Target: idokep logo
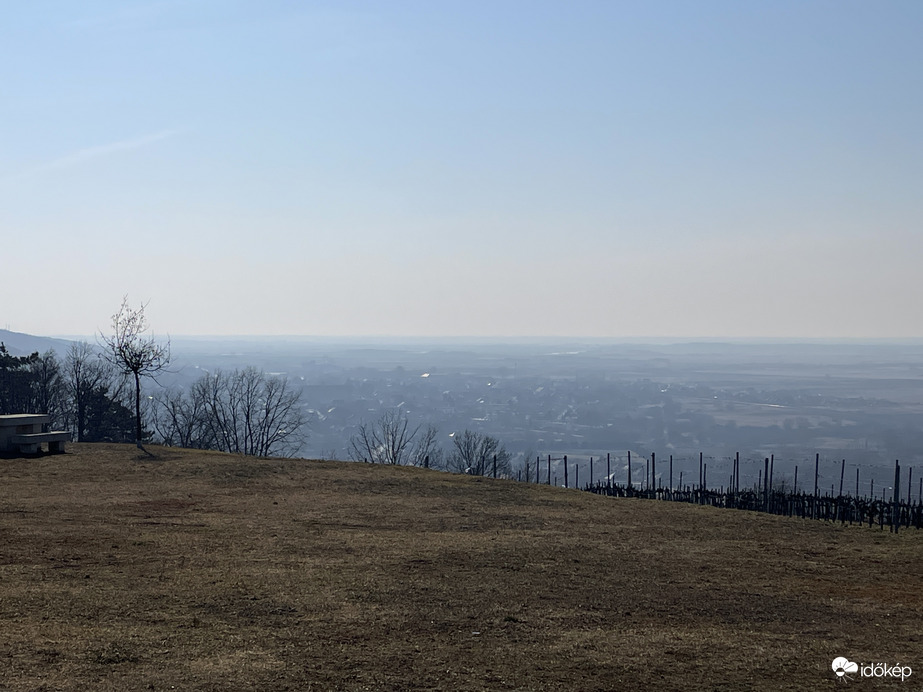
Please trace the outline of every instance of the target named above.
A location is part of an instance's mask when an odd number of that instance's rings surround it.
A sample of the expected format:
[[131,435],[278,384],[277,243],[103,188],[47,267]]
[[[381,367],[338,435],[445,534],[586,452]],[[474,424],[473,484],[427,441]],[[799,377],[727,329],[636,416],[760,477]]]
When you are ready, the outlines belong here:
[[833,660],[832,667],[838,678],[846,678],[850,677],[848,673],[854,673],[858,672],[859,668],[858,664],[850,661],[844,657],[838,657]]
[[845,681],[853,677],[857,673],[864,678],[870,677],[875,678],[890,678],[904,680],[912,675],[912,670],[910,666],[903,666],[899,664],[892,666],[886,663],[860,664],[850,661],[844,657],[838,657],[833,660],[832,668],[838,679]]

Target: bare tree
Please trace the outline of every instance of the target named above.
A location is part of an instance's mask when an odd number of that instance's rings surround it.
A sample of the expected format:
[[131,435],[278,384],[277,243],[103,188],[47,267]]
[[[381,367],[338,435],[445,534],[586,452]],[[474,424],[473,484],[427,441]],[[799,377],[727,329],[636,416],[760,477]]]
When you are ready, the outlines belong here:
[[535,460],[536,454],[531,447],[520,455],[517,466],[518,474],[519,479],[528,483],[536,480],[536,469]]
[[428,424],[418,429],[415,442],[410,457],[412,465],[435,469],[443,469],[445,464],[443,451],[439,444],[439,431],[435,425]]
[[78,442],[86,440],[89,430],[90,410],[93,400],[98,397],[98,392],[108,393],[111,384],[112,374],[110,366],[92,346],[86,342],[73,342],[69,348],[64,360],[63,373],[64,389],[69,400],[68,413],[68,424],[76,433]]
[[357,461],[394,465],[402,465],[410,463],[413,441],[420,427],[410,430],[407,415],[396,408],[385,410],[376,421],[369,423],[364,421],[359,424],[357,432],[350,438],[348,449],[350,456]]
[[205,402],[201,396],[191,395],[180,389],[168,389],[155,397],[156,410],[153,420],[154,430],[164,445],[195,449],[215,449],[214,435],[211,427],[208,423],[208,412]]
[[268,377],[261,371],[252,367],[227,373],[219,371],[204,374],[188,392],[169,391],[158,397],[157,431],[165,444],[197,448],[205,448],[254,456],[291,456],[299,451],[303,442],[304,415],[300,406],[301,392],[293,389],[290,381],[283,377]]
[[508,477],[511,473],[510,455],[496,438],[477,432],[467,430],[453,437],[454,448],[448,458],[448,466],[450,470],[462,473],[485,476],[493,474],[494,464],[496,458],[496,472],[498,476]]
[[119,310],[112,318],[112,336],[102,336],[106,349],[106,359],[124,375],[132,377],[134,381],[136,429],[135,434],[137,447],[142,449],[141,377],[153,378],[167,367],[171,358],[169,340],[165,346],[158,344],[153,335],[147,335],[148,326],[144,313],[146,305],[142,303],[139,309],[135,310],[130,307],[126,296]]
[[48,350],[31,364],[33,399],[33,407],[35,411],[46,414],[50,416],[52,429],[56,429],[63,425],[64,404],[63,385],[61,374],[61,367],[56,354],[53,350]]

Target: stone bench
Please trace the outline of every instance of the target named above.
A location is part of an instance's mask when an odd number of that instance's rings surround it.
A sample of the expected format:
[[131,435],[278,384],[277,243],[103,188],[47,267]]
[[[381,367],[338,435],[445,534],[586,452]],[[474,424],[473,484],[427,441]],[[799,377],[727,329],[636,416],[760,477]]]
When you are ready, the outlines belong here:
[[26,454],[34,454],[38,453],[42,443],[47,443],[49,452],[54,453],[64,453],[64,444],[71,440],[71,433],[63,431],[53,431],[44,433],[30,433],[14,435],[10,437],[10,443],[18,447],[20,452]]
[[71,440],[71,433],[64,431],[51,431],[47,429],[50,424],[50,416],[43,414],[12,414],[8,415],[0,415],[0,452],[16,452],[30,454],[38,453],[41,444],[48,443],[49,452],[64,452],[64,443]]

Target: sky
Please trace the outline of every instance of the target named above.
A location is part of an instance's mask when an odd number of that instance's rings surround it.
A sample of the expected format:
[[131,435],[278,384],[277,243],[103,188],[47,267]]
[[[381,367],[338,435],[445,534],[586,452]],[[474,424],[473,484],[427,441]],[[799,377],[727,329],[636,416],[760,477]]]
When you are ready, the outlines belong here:
[[155,333],[181,335],[489,336],[757,338],[923,338],[920,303],[923,287],[923,2],[784,1],[476,0],[337,2],[274,0],[49,1],[5,2],[0,27],[0,327],[41,335],[105,333],[123,298],[144,308]]

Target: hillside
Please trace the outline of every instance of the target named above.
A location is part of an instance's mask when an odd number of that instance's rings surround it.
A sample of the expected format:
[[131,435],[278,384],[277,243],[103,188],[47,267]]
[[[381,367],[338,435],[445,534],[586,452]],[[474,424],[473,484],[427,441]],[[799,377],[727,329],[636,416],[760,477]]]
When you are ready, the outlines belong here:
[[832,659],[910,665],[923,677],[923,532],[894,534],[871,529],[652,501],[616,500],[563,489],[400,468],[329,462],[248,459],[212,453],[153,448],[153,459],[129,446],[72,445],[66,455],[0,461],[0,690],[99,690],[408,690],[815,689],[833,686]]
[[15,356],[29,355],[35,352],[42,353],[53,350],[63,357],[72,342],[64,339],[37,336],[0,329],[0,342],[4,343],[9,353]]

